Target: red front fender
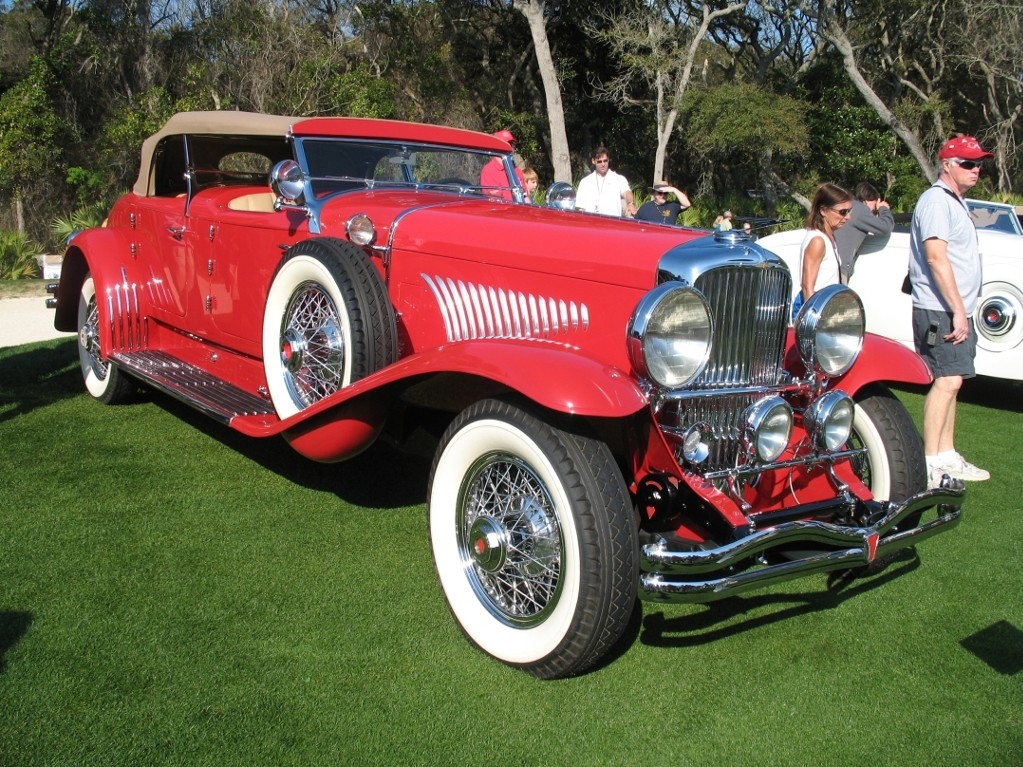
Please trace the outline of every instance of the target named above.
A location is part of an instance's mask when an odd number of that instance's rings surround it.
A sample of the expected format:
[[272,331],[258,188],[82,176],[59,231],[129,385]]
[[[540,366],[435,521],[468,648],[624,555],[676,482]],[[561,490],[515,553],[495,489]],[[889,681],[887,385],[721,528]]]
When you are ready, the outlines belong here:
[[[828,389],[840,389],[852,395],[865,386],[877,382],[894,382],[923,385],[929,384],[933,379],[928,367],[919,355],[896,342],[878,335],[867,333],[864,338],[861,352],[856,362],[844,375],[834,379],[828,384]],[[786,369],[798,376],[805,375],[805,369],[800,356],[793,331],[790,327],[786,359]]]
[[929,369],[923,359],[915,352],[894,341],[884,337],[869,333],[865,335],[862,350],[857,361],[847,373],[836,379],[830,388],[841,389],[851,395],[867,385],[881,381],[923,385],[929,384],[933,379]]
[[262,419],[233,419],[232,427],[257,437],[282,432],[297,452],[320,461],[341,460],[357,453],[375,439],[393,392],[392,385],[426,377],[452,373],[493,382],[504,388],[520,392],[527,399],[554,411],[579,415],[612,418],[627,417],[648,406],[648,400],[636,382],[619,370],[584,356],[575,348],[543,342],[528,343],[494,340],[455,343],[410,356],[368,376],[281,422],[269,424]]

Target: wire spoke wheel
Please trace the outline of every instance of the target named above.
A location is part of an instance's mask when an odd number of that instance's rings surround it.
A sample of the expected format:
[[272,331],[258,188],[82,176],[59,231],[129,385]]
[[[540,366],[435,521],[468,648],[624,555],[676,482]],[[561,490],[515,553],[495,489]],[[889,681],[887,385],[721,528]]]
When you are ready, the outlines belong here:
[[461,558],[468,566],[474,588],[496,617],[510,624],[535,625],[543,620],[559,593],[561,565],[561,533],[553,503],[539,478],[521,461],[509,455],[495,454],[484,458],[467,476],[464,500],[460,503],[459,548]]
[[340,389],[343,384],[346,356],[343,328],[345,323],[329,294],[314,282],[306,282],[297,290],[285,314],[283,331],[281,335],[281,359],[289,378],[288,386],[294,398],[304,406],[308,406]]
[[264,310],[262,343],[264,368],[270,397],[279,416],[287,418],[334,394],[343,388],[395,361],[397,357],[397,333],[394,312],[381,276],[365,252],[350,243],[327,237],[297,243],[281,263],[272,281]]
[[453,615],[469,641],[491,656],[545,679],[580,674],[600,660],[623,634],[635,603],[638,554],[636,525],[624,479],[606,444],[587,435],[562,430],[512,403],[484,399],[467,407],[449,426],[434,458],[429,491],[430,540],[438,579]]

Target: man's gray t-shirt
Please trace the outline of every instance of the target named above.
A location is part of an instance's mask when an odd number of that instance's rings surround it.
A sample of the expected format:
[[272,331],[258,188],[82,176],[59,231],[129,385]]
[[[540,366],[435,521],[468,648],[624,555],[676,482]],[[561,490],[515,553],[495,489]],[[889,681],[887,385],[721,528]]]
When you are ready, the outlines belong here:
[[976,307],[982,287],[982,269],[976,228],[963,201],[959,199],[949,187],[938,181],[920,196],[913,215],[910,239],[911,251],[909,269],[914,307],[938,311],[952,312],[932,280],[924,248],[925,240],[935,238],[946,242],[948,256],[967,315],[972,315]]

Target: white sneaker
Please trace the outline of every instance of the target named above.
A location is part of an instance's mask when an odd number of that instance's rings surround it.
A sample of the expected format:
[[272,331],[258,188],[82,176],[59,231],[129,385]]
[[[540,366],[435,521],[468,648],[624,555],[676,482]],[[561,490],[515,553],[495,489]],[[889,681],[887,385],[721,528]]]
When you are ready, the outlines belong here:
[[967,461],[957,451],[953,460],[945,464],[934,467],[929,473],[929,480],[934,472],[943,471],[954,478],[966,481],[982,481],[990,478],[990,473],[986,470],[980,468]]
[[937,465],[933,466],[929,466],[927,470],[927,490],[939,488],[943,477],[947,472],[946,469],[942,466]]

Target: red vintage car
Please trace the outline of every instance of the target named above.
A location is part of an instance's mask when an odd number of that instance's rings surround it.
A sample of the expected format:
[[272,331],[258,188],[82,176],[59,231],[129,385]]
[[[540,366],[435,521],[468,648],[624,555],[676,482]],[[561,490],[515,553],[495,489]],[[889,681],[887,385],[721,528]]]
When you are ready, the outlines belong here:
[[622,636],[638,599],[704,602],[794,577],[834,570],[869,571],[895,552],[955,525],[961,515],[963,485],[948,478],[939,489],[926,491],[922,447],[912,420],[884,382],[928,383],[929,373],[915,353],[865,332],[863,308],[855,292],[837,285],[815,294],[789,329],[791,275],[781,260],[738,232],[716,234],[572,212],[570,193],[551,194],[555,207],[530,205],[517,181],[510,145],[492,136],[451,128],[391,121],[215,112],[178,114],[143,145],[138,183],[114,205],[103,227],[79,233],[69,244],[53,300],[56,328],[76,332],[85,387],[108,405],[128,402],[142,384],[164,391],[251,438],[281,437],[302,455],[320,462],[344,461],[384,436],[398,443],[426,433],[437,440],[428,493],[429,534],[441,590],[466,637],[490,656],[544,678],[577,675],[601,660]]

